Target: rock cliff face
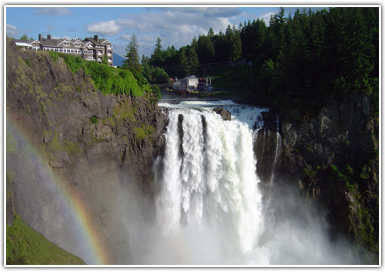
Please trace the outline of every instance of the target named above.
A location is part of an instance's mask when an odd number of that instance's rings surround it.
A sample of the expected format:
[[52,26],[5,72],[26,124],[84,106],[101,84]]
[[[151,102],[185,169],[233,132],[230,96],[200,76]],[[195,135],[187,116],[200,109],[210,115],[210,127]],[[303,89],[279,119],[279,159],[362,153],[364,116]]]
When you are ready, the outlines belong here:
[[[301,116],[298,110],[279,110],[279,131],[282,138],[276,136],[274,126],[267,122],[264,129],[260,131],[258,138],[264,138],[265,147],[256,148],[257,159],[262,162],[258,165],[259,176],[268,177],[263,180],[271,180],[274,166],[275,182],[285,181],[293,183],[309,201],[309,204],[320,206],[327,211],[327,217],[333,233],[339,233],[348,234],[352,239],[373,252],[378,252],[379,235],[379,182],[378,178],[379,170],[378,146],[379,120],[374,114],[372,97],[364,93],[359,93],[345,97],[342,101],[330,101],[329,106],[321,109],[317,116]],[[265,121],[271,121],[272,116],[264,116]],[[277,149],[276,140],[280,141]]]
[[[167,119],[158,106],[149,99],[149,94],[144,97],[139,97],[103,95],[100,91],[96,91],[88,75],[81,71],[73,73],[66,68],[66,64],[60,59],[55,63],[47,52],[39,52],[18,50],[12,41],[7,40],[6,64],[7,150],[7,189],[13,197],[7,199],[7,218],[11,224],[13,211],[17,212],[28,225],[41,233],[51,241],[60,245],[66,250],[78,255],[87,254],[76,249],[76,235],[69,230],[74,222],[69,211],[64,209],[59,199],[62,194],[82,200],[84,211],[89,218],[94,218],[94,229],[100,240],[98,246],[102,247],[108,252],[106,258],[110,263],[121,264],[129,262],[128,235],[119,208],[122,203],[129,204],[123,193],[138,195],[143,195],[143,203],[150,203],[154,190],[151,166],[162,144],[161,136],[166,125]],[[73,209],[79,208],[75,203]],[[119,201],[120,197],[127,202]],[[82,258],[87,262],[87,257]]]
[[[47,52],[19,51],[12,42],[7,39],[6,50],[6,124],[7,142],[6,146],[7,196],[7,222],[11,225],[13,211],[17,212],[26,223],[50,240],[89,263],[92,258],[79,245],[81,238],[75,230],[78,223],[72,212],[80,207],[93,226],[91,232],[97,234],[96,247],[105,249],[105,263],[120,264],[130,263],[129,237],[126,226],[131,219],[126,213],[129,207],[136,205],[147,206],[152,205],[156,188],[152,174],[153,159],[162,151],[163,143],[162,135],[167,123],[167,117],[148,96],[138,97],[104,95],[95,89],[88,75],[81,71],[73,73],[67,69],[63,60],[53,61]],[[281,181],[293,183],[312,204],[320,205],[328,211],[328,220],[335,233],[345,233],[373,252],[378,252],[379,215],[378,208],[379,185],[378,132],[378,121],[371,110],[372,98],[364,93],[348,96],[345,101],[333,101],[316,116],[303,116],[296,110],[281,110],[277,113],[264,113],[265,128],[257,133],[259,145],[254,146],[258,163],[257,168],[258,174],[263,180],[276,182]],[[71,207],[64,207],[62,195],[70,196]],[[141,200],[139,204],[131,202],[129,195]],[[279,128],[275,122],[279,114]],[[152,220],[153,215],[148,214],[148,220]]]

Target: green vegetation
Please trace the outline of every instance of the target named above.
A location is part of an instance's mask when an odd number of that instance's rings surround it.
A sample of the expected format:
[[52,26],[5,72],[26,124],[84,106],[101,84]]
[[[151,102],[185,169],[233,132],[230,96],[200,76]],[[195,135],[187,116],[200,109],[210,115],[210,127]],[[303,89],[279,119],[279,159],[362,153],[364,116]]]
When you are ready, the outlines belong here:
[[130,42],[127,46],[125,50],[126,52],[126,60],[124,61],[123,68],[131,71],[135,71],[139,73],[142,73],[143,68],[141,64],[140,63],[140,59],[138,51],[139,49],[137,38],[134,33],[131,38]]
[[[363,91],[373,94],[374,102],[373,111],[379,115],[379,7],[337,7],[314,12],[310,9],[297,10],[294,14],[286,14],[282,7],[280,12],[272,16],[268,26],[261,20],[247,21],[237,27],[228,25],[225,32],[214,33],[211,28],[207,35],[201,33],[199,38],[194,37],[191,43],[177,50],[172,47],[162,50],[159,39],[154,52],[146,62],[150,66],[162,68],[172,77],[184,77],[190,74],[201,76],[209,74],[215,87],[221,89],[235,90],[247,94],[262,103],[280,108],[297,107],[302,113],[315,113],[332,98],[340,98],[348,94]],[[240,57],[247,63],[252,62],[252,66],[245,65],[233,66]],[[196,52],[198,61],[196,61],[194,54],[189,52]],[[195,69],[197,63],[199,70]]]
[[27,59],[24,59],[24,61],[28,66],[32,67],[32,63],[30,59],[29,58],[25,58]]
[[136,71],[131,72],[128,70],[119,69],[91,61],[87,61],[79,57],[74,57],[72,55],[49,51],[51,58],[56,62],[59,58],[63,58],[69,70],[74,73],[82,69],[86,74],[90,75],[95,88],[101,90],[104,95],[111,94],[117,95],[121,94],[125,94],[137,97],[142,96],[146,93],[151,93],[156,92],[151,86],[142,74]]
[[6,264],[9,265],[85,265],[84,261],[77,257],[69,253],[50,242],[42,235],[28,227],[21,219],[18,215],[15,215],[12,226],[6,225]]
[[312,177],[316,175],[317,173],[317,171],[313,170],[310,169],[312,168],[307,169],[309,168],[304,168],[304,172],[307,176]]
[[25,34],[21,36],[20,39],[21,40],[33,40],[33,38],[31,37],[28,38],[27,34]]
[[90,122],[93,124],[98,124],[99,123],[99,119],[95,116],[94,116],[90,118]]
[[146,138],[155,132],[155,128],[149,125],[144,125],[143,123],[142,127],[135,127],[134,130],[135,134],[135,138],[138,140],[142,140],[142,139]]
[[16,153],[17,149],[17,142],[10,130],[6,130],[6,153]]
[[6,181],[10,183],[12,183],[14,175],[15,175],[15,173],[10,171],[6,171]]
[[72,142],[68,140],[64,140],[63,143],[59,140],[58,133],[59,132],[56,131],[52,132],[44,132],[45,134],[47,133],[51,134],[52,133],[54,134],[52,140],[48,143],[47,147],[51,152],[55,153],[59,151],[64,151],[68,153],[70,155],[75,155],[81,153],[81,151],[78,145],[78,144]]
[[360,239],[362,244],[371,251],[378,251],[379,240],[378,237],[378,233],[374,228],[374,219],[378,218],[379,210],[379,198],[373,193],[364,189],[367,185],[367,179],[376,175],[376,170],[368,165],[363,165],[361,173],[356,172],[350,165],[346,164],[344,168],[340,169],[332,164],[331,168],[333,173],[329,178],[335,182],[343,182],[353,198],[354,198],[354,204],[357,208],[357,213],[353,212],[349,217],[351,224],[350,229],[356,237]]

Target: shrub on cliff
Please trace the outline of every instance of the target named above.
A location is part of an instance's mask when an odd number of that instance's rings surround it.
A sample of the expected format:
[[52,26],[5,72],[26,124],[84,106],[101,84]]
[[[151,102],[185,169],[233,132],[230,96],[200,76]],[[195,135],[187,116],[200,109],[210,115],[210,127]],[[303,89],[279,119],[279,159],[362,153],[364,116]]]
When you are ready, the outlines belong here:
[[[79,57],[75,57],[67,54],[49,51],[51,58],[56,62],[59,58],[63,58],[69,70],[74,73],[82,69],[85,73],[89,75],[94,83],[95,89],[99,89],[104,95],[111,94],[117,95],[122,94],[130,95],[136,97],[143,96],[145,92],[153,93],[153,89],[141,73],[133,73],[127,70],[122,70],[99,63],[85,60]],[[156,96],[157,92],[155,92]]]

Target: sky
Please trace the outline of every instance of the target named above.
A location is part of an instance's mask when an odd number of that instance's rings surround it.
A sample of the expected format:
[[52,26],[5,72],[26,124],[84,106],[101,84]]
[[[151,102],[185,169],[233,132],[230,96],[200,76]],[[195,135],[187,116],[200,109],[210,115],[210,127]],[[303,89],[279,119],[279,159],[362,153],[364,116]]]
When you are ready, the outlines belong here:
[[[96,6],[86,5],[79,6],[75,5],[5,5],[5,21],[4,26],[6,35],[18,39],[24,34],[37,40],[40,33],[45,37],[50,34],[53,38],[84,38],[99,35],[99,38],[104,38],[112,43],[114,52],[124,57],[126,53],[125,50],[133,34],[137,37],[140,56],[144,55],[150,57],[154,50],[157,38],[161,37],[161,43],[163,50],[172,45],[177,49],[191,43],[194,36],[198,38],[199,34],[207,35],[210,26],[217,35],[221,29],[224,33],[228,25],[236,25],[259,18],[264,20],[268,24],[271,15],[279,12],[281,6],[224,5],[220,6],[216,5],[138,5],[133,6],[121,5],[104,6],[100,5]],[[286,15],[293,14],[298,7],[302,12],[303,6],[284,6]],[[319,9],[327,8],[326,6],[318,5],[310,8],[315,11]]]

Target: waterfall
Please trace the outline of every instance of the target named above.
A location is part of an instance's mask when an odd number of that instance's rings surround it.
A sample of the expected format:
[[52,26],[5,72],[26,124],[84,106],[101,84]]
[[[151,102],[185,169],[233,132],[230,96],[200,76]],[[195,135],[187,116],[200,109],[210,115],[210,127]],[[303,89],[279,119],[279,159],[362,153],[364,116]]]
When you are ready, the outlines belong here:
[[242,258],[253,251],[258,244],[258,238],[263,231],[262,196],[258,186],[259,180],[256,174],[256,158],[253,151],[253,127],[261,127],[263,123],[260,112],[267,109],[244,107],[227,102],[223,106],[232,113],[232,121],[225,121],[213,111],[212,103],[196,102],[186,102],[181,105],[175,105],[169,114],[169,124],[167,130],[165,151],[163,160],[154,166],[157,171],[156,182],[161,184],[161,190],[156,201],[157,219],[164,236],[172,235],[184,229],[194,232],[195,239],[204,241],[206,233],[201,237],[200,232],[210,230],[214,231],[216,236],[221,240],[227,255]]
[[[155,184],[158,189],[155,198],[156,221],[149,226],[139,224],[131,230],[131,236],[138,242],[130,241],[135,264],[156,265],[250,265],[258,266],[277,265],[339,265],[364,264],[360,257],[364,254],[344,240],[330,241],[328,234],[328,226],[323,212],[308,206],[296,189],[291,188],[289,183],[272,180],[281,140],[273,114],[268,122],[262,120],[268,110],[235,104],[230,101],[209,102],[195,101],[187,101],[172,105],[164,103],[159,105],[168,108],[169,123],[165,135],[165,147],[154,163]],[[212,109],[219,106],[228,110],[232,113],[232,121],[225,121]]]

